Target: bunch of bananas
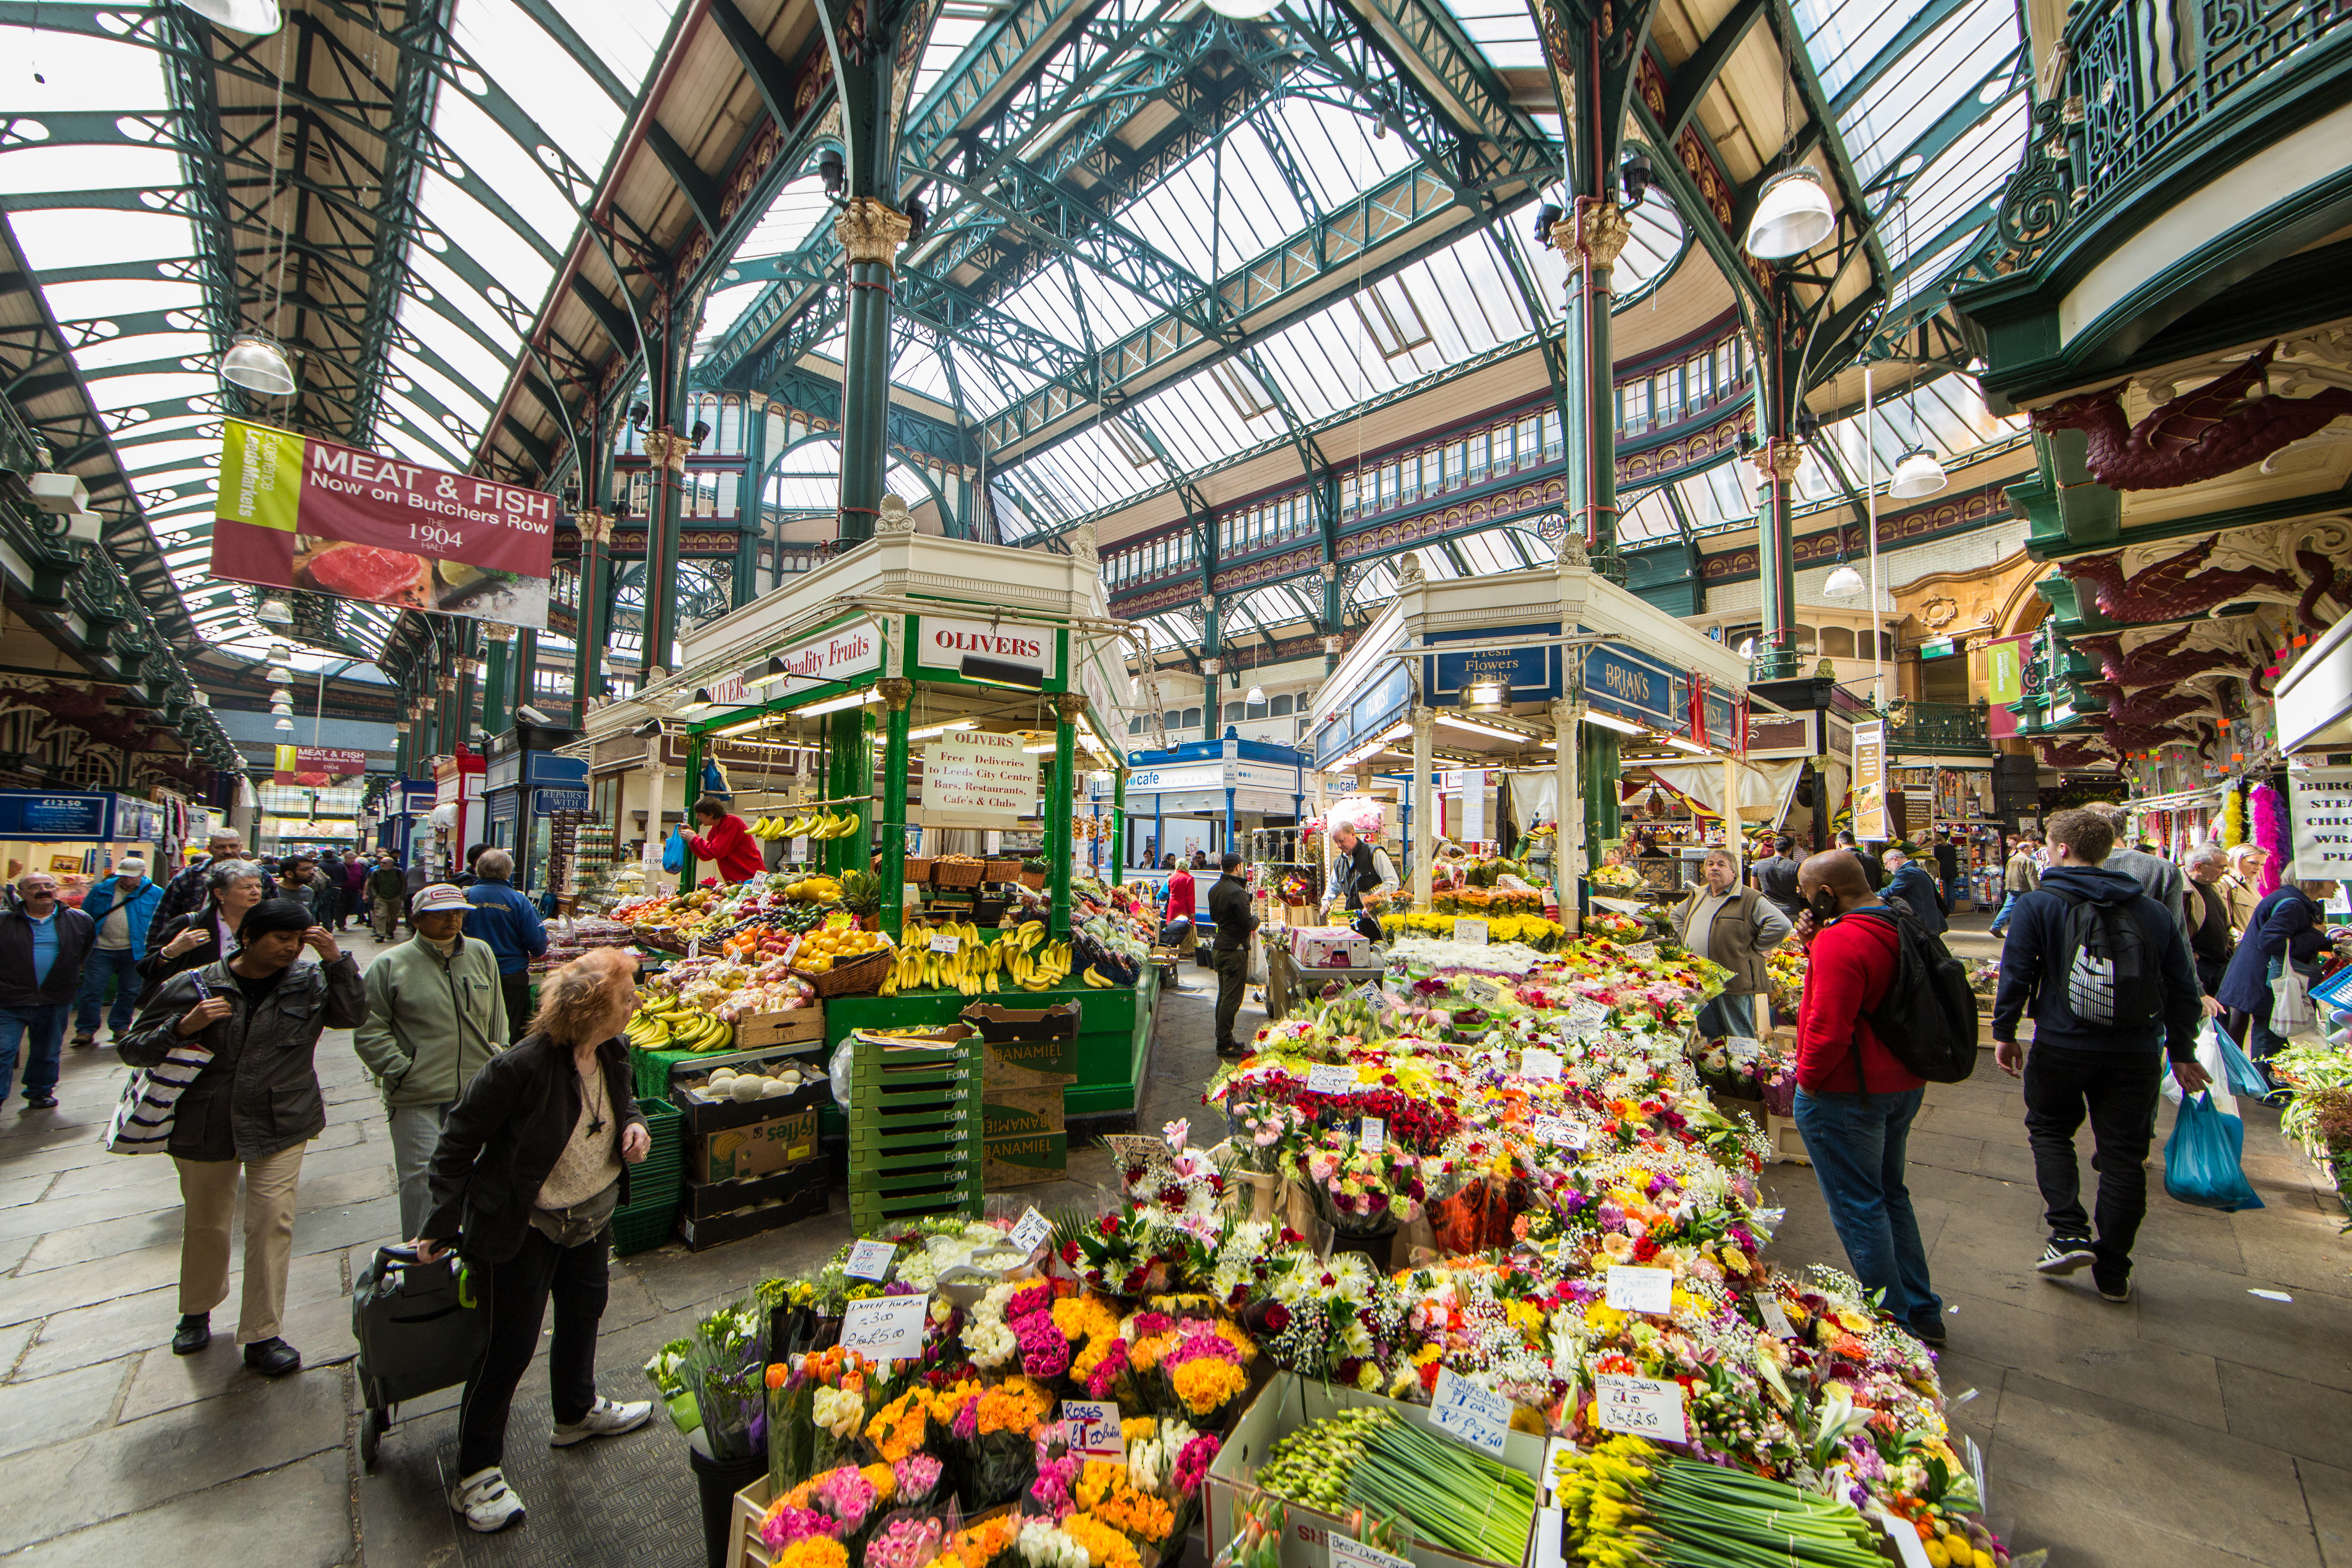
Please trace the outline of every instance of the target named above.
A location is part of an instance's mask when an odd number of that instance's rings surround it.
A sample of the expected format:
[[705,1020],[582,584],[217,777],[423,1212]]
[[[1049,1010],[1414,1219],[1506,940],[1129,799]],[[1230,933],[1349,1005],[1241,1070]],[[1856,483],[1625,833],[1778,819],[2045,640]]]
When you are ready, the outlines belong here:
[[633,1047],[648,1051],[677,1050],[705,1052],[726,1049],[733,1041],[734,1026],[716,1017],[691,1010],[673,997],[644,1001],[624,1031]]
[[1033,920],[1024,922],[1004,941],[1014,949],[1008,958],[1008,971],[1016,987],[1033,993],[1058,986],[1066,978],[1073,959],[1068,941],[1047,942],[1045,923]]
[[767,840],[804,837],[818,841],[849,837],[862,830],[864,820],[859,812],[835,813],[829,810],[815,813],[806,812],[789,817],[779,816],[760,818],[748,830],[752,837]]
[[[984,941],[978,926],[971,922],[948,921],[932,928],[908,927],[902,933],[897,963],[879,988],[880,995],[892,995],[903,989],[953,988],[968,997],[998,992],[1005,960],[1002,943]],[[941,938],[954,939],[952,952],[939,952]]]

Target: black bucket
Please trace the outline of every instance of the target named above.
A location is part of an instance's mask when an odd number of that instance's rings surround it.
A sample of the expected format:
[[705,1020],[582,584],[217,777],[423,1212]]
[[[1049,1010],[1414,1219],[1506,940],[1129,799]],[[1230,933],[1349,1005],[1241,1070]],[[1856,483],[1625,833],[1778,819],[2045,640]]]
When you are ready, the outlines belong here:
[[765,1447],[741,1458],[713,1458],[698,1442],[689,1444],[689,1458],[698,1489],[709,1568],[732,1568],[727,1557],[733,1521],[735,1494],[767,1476],[768,1463]]

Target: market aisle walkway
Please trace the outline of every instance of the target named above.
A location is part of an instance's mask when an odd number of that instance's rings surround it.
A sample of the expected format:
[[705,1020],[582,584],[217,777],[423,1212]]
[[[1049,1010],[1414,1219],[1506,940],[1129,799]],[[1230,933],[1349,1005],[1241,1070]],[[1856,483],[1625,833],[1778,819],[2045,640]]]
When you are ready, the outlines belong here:
[[[667,1428],[555,1454],[541,1445],[548,1416],[544,1381],[528,1379],[517,1402],[509,1466],[533,1512],[529,1525],[500,1538],[460,1537],[441,1499],[439,1468],[455,1436],[450,1394],[402,1412],[372,1476],[359,1468],[346,1296],[350,1276],[396,1227],[381,1110],[341,1034],[320,1047],[331,1124],[306,1161],[287,1333],[306,1355],[305,1372],[275,1384],[245,1373],[225,1338],[194,1359],[170,1356],[179,1210],[168,1163],[107,1156],[95,1143],[121,1070],[106,1049],[68,1062],[58,1112],[0,1111],[0,1549],[26,1565],[112,1568],[160,1548],[187,1568],[616,1564],[693,1568],[701,1556],[683,1440]],[[1972,1083],[1934,1091],[1914,1146],[1915,1182],[1939,1288],[1955,1306],[1947,1385],[1977,1392],[1957,1419],[1987,1450],[1995,1521],[2027,1545],[2053,1544],[2057,1564],[2352,1566],[2352,1279],[2334,1204],[2256,1107],[2248,1169],[2272,1207],[2233,1219],[2158,1200],[2143,1246],[2140,1300],[2119,1309],[2030,1273],[2040,1231],[2014,1087],[1987,1065]],[[600,1364],[608,1392],[639,1397],[643,1360],[706,1311],[769,1275],[814,1266],[850,1237],[839,1196],[830,1215],[785,1231],[694,1256],[674,1247],[616,1263]],[[1141,1126],[1194,1114],[1211,1067],[1211,977],[1187,966],[1189,988],[1165,1004]],[[1841,1258],[1809,1173],[1785,1165],[1769,1181],[1789,1213],[1775,1256],[1790,1264]],[[1085,1198],[1113,1173],[1097,1152],[1076,1158],[1073,1182],[1026,1190],[1042,1206]],[[2292,1304],[2250,1296],[2252,1287],[2290,1293]]]

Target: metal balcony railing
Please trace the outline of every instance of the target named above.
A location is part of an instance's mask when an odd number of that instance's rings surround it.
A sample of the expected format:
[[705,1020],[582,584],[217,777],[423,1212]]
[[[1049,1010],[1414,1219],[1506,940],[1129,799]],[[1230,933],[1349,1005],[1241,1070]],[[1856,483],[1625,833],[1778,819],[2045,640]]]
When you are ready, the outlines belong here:
[[2244,119],[2292,76],[2336,60],[2352,44],[2352,6],[2336,0],[2090,0],[2075,8],[2063,35],[2063,65],[2055,93],[2038,103],[2023,162],[2005,192],[1997,222],[2001,246],[1996,269],[2006,272],[2032,264],[2070,227],[2106,203],[2127,200],[2133,188],[2165,164],[2195,154],[2210,136],[2229,133],[2218,121]]
[[1895,749],[1982,752],[1989,750],[1988,708],[1980,704],[1923,702],[1910,702],[1894,731]]

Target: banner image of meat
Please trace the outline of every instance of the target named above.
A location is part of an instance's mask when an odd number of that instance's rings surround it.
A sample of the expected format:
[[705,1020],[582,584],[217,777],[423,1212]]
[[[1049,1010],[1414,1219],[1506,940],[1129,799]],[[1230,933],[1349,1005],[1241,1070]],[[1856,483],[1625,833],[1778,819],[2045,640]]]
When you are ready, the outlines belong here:
[[300,747],[282,745],[275,747],[275,784],[307,788],[334,787],[352,784],[366,774],[367,760],[364,751],[353,749]]
[[303,589],[367,602],[544,629],[558,501],[547,494],[231,418],[226,421],[211,566],[215,575],[262,585]]

